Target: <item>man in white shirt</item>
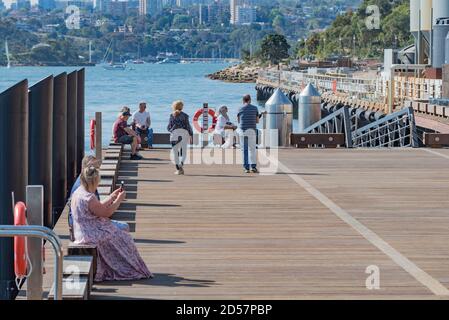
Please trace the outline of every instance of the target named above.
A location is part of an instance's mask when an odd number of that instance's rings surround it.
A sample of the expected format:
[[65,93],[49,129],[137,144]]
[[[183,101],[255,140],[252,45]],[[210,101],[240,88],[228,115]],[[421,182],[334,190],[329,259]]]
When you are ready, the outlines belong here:
[[135,130],[139,135],[146,132],[147,134],[147,139],[148,147],[152,149],[153,139],[153,129],[149,127],[151,127],[151,120],[149,112],[145,111],[147,106],[145,102],[141,102],[139,105],[139,110],[133,113],[133,127],[135,127]]

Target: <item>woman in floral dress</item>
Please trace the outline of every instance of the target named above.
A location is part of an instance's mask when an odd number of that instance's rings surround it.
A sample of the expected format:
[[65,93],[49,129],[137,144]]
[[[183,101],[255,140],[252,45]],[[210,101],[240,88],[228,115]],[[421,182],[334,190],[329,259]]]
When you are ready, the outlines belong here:
[[112,280],[133,280],[151,278],[153,277],[138,252],[133,239],[128,232],[121,230],[111,222],[110,218],[124,200],[126,195],[125,191],[120,188],[113,192],[110,197],[100,202],[95,195],[98,186],[100,181],[100,172],[96,167],[92,166],[84,169],[81,175],[81,185],[72,196],[71,205],[71,211],[73,216],[75,243],[80,244],[85,244],[96,245],[97,249],[97,269],[95,277],[96,282]]

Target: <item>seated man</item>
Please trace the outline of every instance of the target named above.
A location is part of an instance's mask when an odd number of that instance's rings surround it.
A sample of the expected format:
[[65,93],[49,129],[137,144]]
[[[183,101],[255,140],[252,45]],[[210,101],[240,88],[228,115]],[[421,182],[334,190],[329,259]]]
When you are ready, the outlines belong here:
[[[82,161],[82,172],[86,168],[93,166],[99,169],[100,167],[100,162],[93,156],[85,156]],[[73,219],[71,210],[69,210],[68,221],[70,236],[71,241],[74,241],[73,226]],[[129,225],[125,222],[121,222],[114,220],[110,221],[120,229],[129,232]],[[72,187],[69,198],[69,202],[73,194],[81,185],[80,175],[77,179]],[[95,195],[99,201],[100,200],[100,196],[97,190],[95,193]]]
[[[146,111],[147,106],[145,102],[141,102],[139,105],[139,110],[133,113],[133,129],[135,126],[135,131],[140,135],[146,133],[147,135],[147,140],[148,148],[152,148],[153,140],[153,130],[154,129],[150,128],[151,124],[151,120],[150,115],[148,111]],[[143,142],[142,145],[143,147]]]
[[138,137],[137,133],[132,130],[128,125],[127,122],[131,114],[128,107],[123,107],[121,112],[119,116],[115,122],[113,126],[113,138],[115,143],[127,144],[131,144],[131,155],[130,160],[140,160],[143,158],[137,154]]

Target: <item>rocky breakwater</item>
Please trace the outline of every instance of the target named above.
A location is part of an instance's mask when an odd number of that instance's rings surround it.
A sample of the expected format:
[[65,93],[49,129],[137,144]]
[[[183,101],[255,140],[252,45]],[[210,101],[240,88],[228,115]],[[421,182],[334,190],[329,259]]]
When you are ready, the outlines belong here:
[[252,83],[256,82],[258,76],[258,72],[259,68],[255,66],[249,66],[240,64],[240,65],[232,66],[214,73],[206,76],[213,80],[218,80],[227,82],[238,83]]

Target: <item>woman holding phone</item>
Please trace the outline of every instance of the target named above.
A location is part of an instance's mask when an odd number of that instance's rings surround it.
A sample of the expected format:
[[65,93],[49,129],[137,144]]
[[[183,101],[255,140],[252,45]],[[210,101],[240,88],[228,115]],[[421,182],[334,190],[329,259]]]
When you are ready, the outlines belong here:
[[100,173],[98,168],[94,166],[90,166],[83,169],[80,176],[81,186],[73,193],[71,201],[71,210],[73,217],[73,227],[75,243],[80,244],[85,244],[96,245],[97,249],[97,271],[95,277],[96,282],[112,280],[133,280],[149,278],[153,277],[139,254],[132,238],[129,233],[119,228],[111,222],[110,218],[119,207],[126,196],[126,191],[122,187],[114,191],[109,198],[103,201],[99,201],[95,195],[97,189],[100,182]]

